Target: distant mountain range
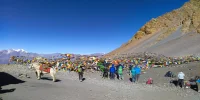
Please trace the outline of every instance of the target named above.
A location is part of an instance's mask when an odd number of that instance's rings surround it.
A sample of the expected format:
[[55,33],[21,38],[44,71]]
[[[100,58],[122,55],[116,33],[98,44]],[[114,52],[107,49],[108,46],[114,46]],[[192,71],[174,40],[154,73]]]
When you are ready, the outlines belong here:
[[[53,57],[54,57],[54,59],[58,58],[62,58],[61,53],[44,54],[40,54],[28,52],[22,49],[11,49],[7,50],[0,50],[0,64],[7,64],[9,60],[10,57],[13,56],[23,56],[29,59],[33,58],[34,57],[39,57],[37,56],[41,57],[44,57],[50,59]],[[95,54],[86,55],[89,56],[95,56],[100,57],[104,55],[104,53],[93,53]],[[83,55],[79,54],[72,54],[76,57],[75,58]]]

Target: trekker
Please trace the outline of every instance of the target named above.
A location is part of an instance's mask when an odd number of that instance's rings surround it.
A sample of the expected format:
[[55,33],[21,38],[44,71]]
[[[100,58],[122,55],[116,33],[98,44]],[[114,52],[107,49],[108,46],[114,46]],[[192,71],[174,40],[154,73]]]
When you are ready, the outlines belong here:
[[185,74],[183,72],[179,72],[178,75],[178,85],[182,88],[184,84],[184,80]]
[[81,67],[79,64],[78,69],[79,81],[83,81],[83,70],[82,65]]
[[121,64],[118,69],[119,80],[123,80],[123,68]]
[[113,63],[111,68],[110,66],[110,79],[113,79],[111,80],[115,79],[115,70],[116,70],[114,65]]
[[105,69],[104,65],[99,65],[101,73],[100,77],[101,76],[103,76],[104,70]]
[[131,71],[133,67],[130,63],[129,68],[129,75],[133,74],[131,72]]
[[198,78],[196,82],[197,83],[198,91],[199,93],[200,91],[200,78]]
[[135,84],[136,78],[136,72],[134,68],[135,67],[132,67],[130,72],[132,77],[132,82],[134,82]]
[[108,78],[108,68],[106,67],[105,66],[103,74],[103,78]]
[[141,68],[137,65],[139,64],[136,64],[135,68],[134,68],[136,72],[136,82],[138,82],[141,72]]
[[116,68],[116,74],[118,80],[119,78],[118,70],[120,65],[117,65]]

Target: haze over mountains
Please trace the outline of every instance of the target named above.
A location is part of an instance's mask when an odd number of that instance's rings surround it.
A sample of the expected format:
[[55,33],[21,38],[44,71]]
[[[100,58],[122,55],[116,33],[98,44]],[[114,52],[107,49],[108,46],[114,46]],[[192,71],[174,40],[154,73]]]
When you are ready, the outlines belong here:
[[153,53],[162,54],[166,56],[183,56],[193,54],[200,54],[200,0],[189,0],[191,1],[187,2],[180,8],[172,11],[156,18],[153,18],[142,27],[138,31],[128,42],[124,44],[120,47],[113,51],[107,54],[106,57],[113,57],[116,55],[133,53],[144,52],[149,52]]
[[[46,54],[40,54],[28,52],[22,49],[11,49],[7,50],[0,50],[0,64],[7,64],[9,60],[10,57],[13,56],[23,56],[30,59],[34,57],[39,57],[37,56],[44,57],[50,59],[53,57],[54,57],[54,59],[58,58],[62,58],[61,53]],[[96,56],[100,57],[105,54],[101,53],[93,53],[95,54],[91,54],[87,56]],[[75,58],[81,56],[81,54],[74,54]]]

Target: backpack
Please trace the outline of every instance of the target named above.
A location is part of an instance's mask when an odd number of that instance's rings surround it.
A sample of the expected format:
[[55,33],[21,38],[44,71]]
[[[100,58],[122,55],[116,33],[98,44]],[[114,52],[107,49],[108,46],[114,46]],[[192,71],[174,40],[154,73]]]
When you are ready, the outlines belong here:
[[78,72],[82,72],[82,68],[80,66],[78,69]]
[[141,70],[139,66],[137,66],[134,68],[136,72],[136,74],[140,74],[141,72]]
[[171,77],[172,76],[172,72],[170,71],[168,71],[165,75],[165,77]]
[[104,66],[102,65],[100,65],[100,69],[103,73],[104,69]]
[[118,73],[120,73],[120,75],[123,71],[123,70],[122,66],[119,66]]
[[146,83],[147,84],[153,84],[153,79],[151,78],[149,78]]
[[174,72],[169,71],[165,74],[165,77],[172,77],[173,78],[177,76],[173,73]]
[[195,82],[200,83],[200,79],[199,79]]
[[136,72],[134,68],[132,68],[131,71],[132,76],[135,76],[136,74]]

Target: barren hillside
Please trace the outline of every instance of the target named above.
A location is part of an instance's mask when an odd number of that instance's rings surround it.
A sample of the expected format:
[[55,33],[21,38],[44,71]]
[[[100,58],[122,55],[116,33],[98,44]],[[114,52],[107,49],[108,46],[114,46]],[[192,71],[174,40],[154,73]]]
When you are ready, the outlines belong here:
[[112,57],[119,54],[135,53],[140,52],[150,52],[154,53],[163,54],[167,56],[182,56],[192,54],[196,54],[200,53],[200,43],[199,45],[200,39],[200,0],[189,0],[191,1],[187,2],[180,8],[172,11],[156,18],[153,18],[142,27],[137,32],[128,42],[124,44],[120,47],[113,51],[107,54],[106,57]]

